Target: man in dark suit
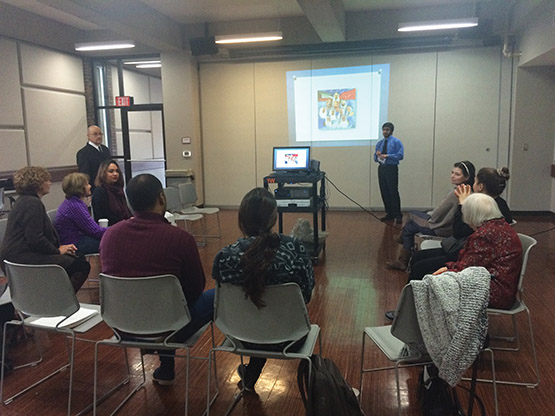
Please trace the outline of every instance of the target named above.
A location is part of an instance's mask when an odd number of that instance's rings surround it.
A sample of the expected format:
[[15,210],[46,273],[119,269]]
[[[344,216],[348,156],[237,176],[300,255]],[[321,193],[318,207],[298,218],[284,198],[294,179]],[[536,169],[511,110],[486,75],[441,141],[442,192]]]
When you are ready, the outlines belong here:
[[112,158],[108,148],[102,144],[103,138],[103,134],[100,128],[95,125],[93,125],[88,128],[87,133],[88,141],[86,145],[77,152],[76,159],[77,159],[78,171],[89,175],[91,185],[94,190],[94,183],[100,163],[104,160]]

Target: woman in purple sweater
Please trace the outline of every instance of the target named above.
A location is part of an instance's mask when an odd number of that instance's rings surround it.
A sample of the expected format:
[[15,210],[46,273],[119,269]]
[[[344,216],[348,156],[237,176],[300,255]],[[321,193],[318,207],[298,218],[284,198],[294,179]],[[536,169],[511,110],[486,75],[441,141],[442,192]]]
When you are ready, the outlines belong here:
[[91,217],[84,199],[91,195],[91,186],[87,175],[82,173],[71,173],[64,178],[62,182],[62,188],[66,196],[66,198],[58,209],[54,226],[58,232],[62,244],[74,244],[77,248],[79,254],[85,255],[99,252],[99,243],[105,229],[99,226]]

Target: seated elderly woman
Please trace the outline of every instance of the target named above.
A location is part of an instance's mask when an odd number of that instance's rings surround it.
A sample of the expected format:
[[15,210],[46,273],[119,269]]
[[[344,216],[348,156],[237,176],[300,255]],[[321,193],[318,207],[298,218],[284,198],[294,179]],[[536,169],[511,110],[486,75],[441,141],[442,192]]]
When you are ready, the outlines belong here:
[[[262,297],[265,286],[293,282],[300,286],[305,302],[309,303],[314,284],[313,267],[307,251],[301,242],[291,237],[277,234],[272,231],[277,219],[277,207],[275,199],[270,192],[263,188],[254,188],[245,195],[240,205],[238,215],[239,227],[244,236],[218,253],[214,261],[212,275],[218,282],[242,285],[246,296],[260,309],[264,307]],[[237,370],[245,390],[253,390],[256,383],[266,362],[265,358],[251,357],[248,366],[240,365]],[[260,346],[254,344],[244,343],[246,347],[270,349],[268,345]],[[286,345],[275,345],[276,350],[282,350]]]
[[92,218],[84,201],[91,193],[91,187],[87,175],[82,173],[71,173],[64,178],[62,182],[62,188],[66,197],[58,209],[55,221],[55,227],[58,232],[62,244],[74,244],[77,248],[79,254],[85,255],[99,252],[99,246],[100,240],[106,229],[99,226]]
[[438,275],[446,271],[453,271],[458,272],[470,266],[481,266],[487,269],[491,275],[489,306],[493,308],[506,309],[510,308],[514,302],[517,291],[520,272],[522,264],[522,246],[519,238],[515,231],[507,222],[501,213],[496,202],[491,196],[481,193],[476,193],[467,197],[462,206],[463,220],[475,230],[468,238],[456,262],[450,262],[432,274]]
[[92,205],[94,218],[97,222],[101,219],[107,219],[110,226],[124,219],[129,219],[131,215],[124,192],[124,181],[120,170],[115,160],[105,160],[100,164],[95,181],[95,187],[92,197]]
[[0,266],[4,269],[4,260],[25,264],[56,264],[62,266],[67,272],[76,293],[86,279],[90,270],[90,266],[86,260],[76,256],[77,247],[73,244],[61,245],[58,235],[47,214],[41,199],[44,195],[48,194],[52,183],[50,174],[44,168],[31,166],[20,169],[14,175],[14,183],[16,191],[19,195],[9,215],[4,240],[0,252]]
[[[435,236],[447,237],[452,235],[452,226],[458,205],[458,200],[453,189],[449,192],[441,203],[433,210],[427,213],[415,211],[411,212],[403,218],[403,227],[398,241],[402,245],[397,261],[385,262],[389,268],[401,270],[406,270],[414,245],[414,236],[418,233]],[[456,188],[458,185],[465,184],[472,186],[474,182],[475,172],[475,167],[470,161],[462,161],[454,164],[450,177],[451,183]]]

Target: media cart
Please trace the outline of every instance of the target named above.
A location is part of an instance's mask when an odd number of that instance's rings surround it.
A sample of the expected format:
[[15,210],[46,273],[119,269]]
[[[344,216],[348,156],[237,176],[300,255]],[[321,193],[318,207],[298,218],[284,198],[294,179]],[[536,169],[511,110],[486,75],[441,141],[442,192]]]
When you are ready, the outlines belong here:
[[[321,230],[326,231],[325,172],[293,173],[278,173],[273,173],[263,178],[264,188],[275,194],[270,189],[270,184],[278,185],[276,191],[285,189],[287,185],[294,185],[308,184],[307,188],[300,188],[291,187],[290,190],[299,189],[298,194],[301,190],[306,192],[311,189],[310,196],[303,195],[301,199],[289,196],[289,198],[281,196],[277,197],[278,203],[278,221],[279,233],[283,233],[283,213],[312,213],[313,219],[313,238],[312,247],[308,247],[313,262],[317,264],[320,251],[325,248],[325,240],[319,245],[319,221],[318,214],[321,213]],[[302,206],[301,202],[306,202],[306,199],[310,199],[309,206]]]

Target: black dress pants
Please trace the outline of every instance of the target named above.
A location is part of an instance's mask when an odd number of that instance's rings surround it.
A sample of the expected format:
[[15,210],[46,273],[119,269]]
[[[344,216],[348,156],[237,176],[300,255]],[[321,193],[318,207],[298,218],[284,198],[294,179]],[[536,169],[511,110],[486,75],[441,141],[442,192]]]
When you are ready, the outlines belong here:
[[387,216],[391,218],[396,218],[400,219],[402,217],[401,213],[400,200],[398,189],[398,165],[394,165],[380,164],[378,167],[378,177],[381,195],[386,213]]

